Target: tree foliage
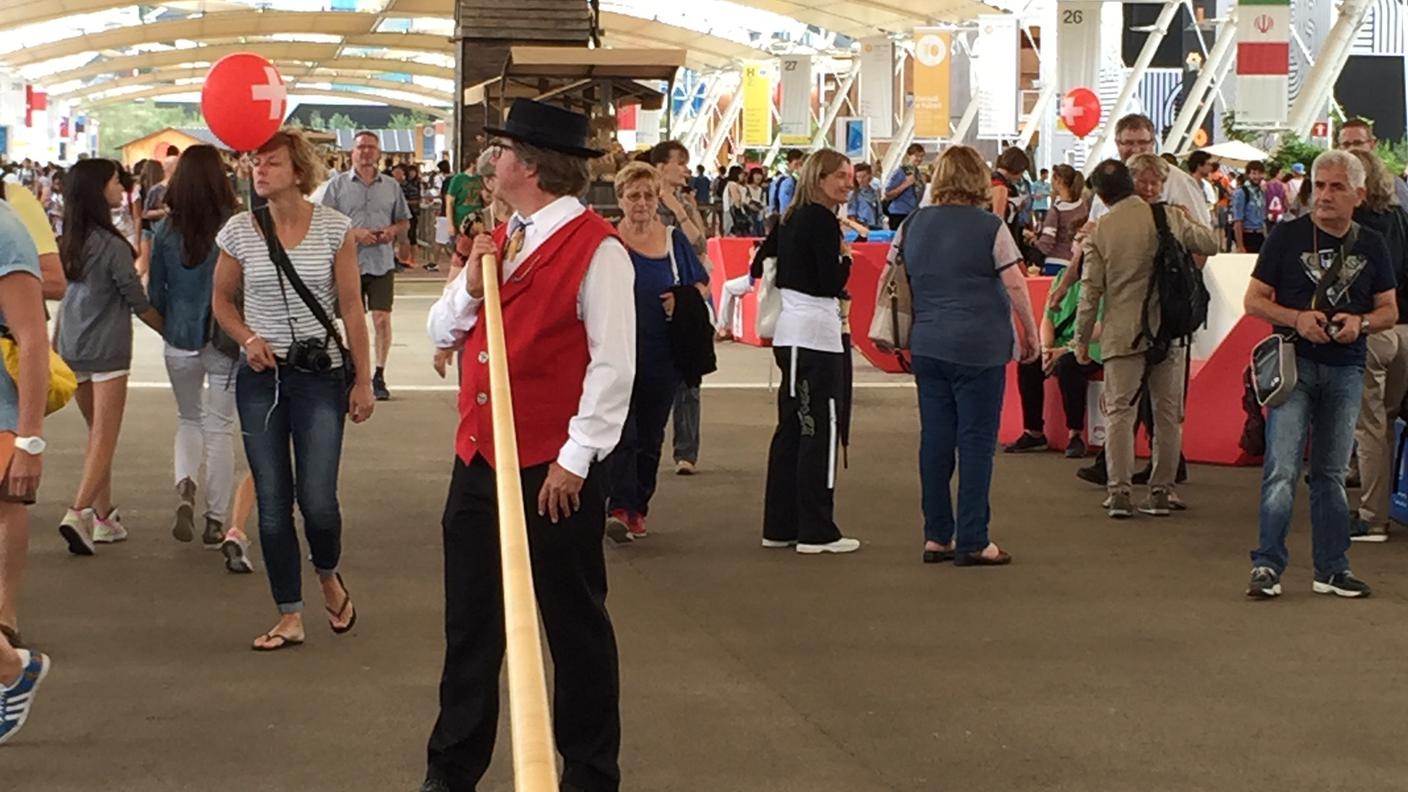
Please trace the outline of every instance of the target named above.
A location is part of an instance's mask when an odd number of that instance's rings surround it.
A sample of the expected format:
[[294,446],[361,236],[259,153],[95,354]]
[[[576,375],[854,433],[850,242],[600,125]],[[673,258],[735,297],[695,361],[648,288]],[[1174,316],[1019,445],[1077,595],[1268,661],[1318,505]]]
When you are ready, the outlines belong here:
[[419,126],[427,124],[431,122],[430,116],[422,112],[413,110],[408,112],[400,112],[392,115],[388,123],[388,128],[393,129],[413,129]]
[[92,111],[91,116],[99,124],[99,156],[116,159],[120,158],[122,146],[137,139],[169,127],[182,128],[205,127],[204,119],[198,114],[180,106],[160,105],[150,102],[126,102],[103,106]]

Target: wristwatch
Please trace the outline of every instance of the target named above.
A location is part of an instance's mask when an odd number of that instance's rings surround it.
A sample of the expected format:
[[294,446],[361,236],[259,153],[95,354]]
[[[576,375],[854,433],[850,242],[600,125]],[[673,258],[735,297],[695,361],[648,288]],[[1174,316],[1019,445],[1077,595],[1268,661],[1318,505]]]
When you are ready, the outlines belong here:
[[37,456],[42,454],[46,449],[47,445],[43,438],[36,436],[31,436],[27,437],[17,437],[14,444],[16,448],[23,451],[32,456]]
[[1368,315],[1361,316],[1360,335],[1368,335],[1370,332],[1371,323]]

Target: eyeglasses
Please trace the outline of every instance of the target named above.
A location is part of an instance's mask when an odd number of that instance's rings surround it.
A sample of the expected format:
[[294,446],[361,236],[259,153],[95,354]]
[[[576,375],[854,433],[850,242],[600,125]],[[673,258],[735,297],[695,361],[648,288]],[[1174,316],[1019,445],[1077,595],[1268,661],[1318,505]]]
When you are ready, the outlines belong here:
[[488,148],[491,160],[497,160],[505,150],[513,150],[513,145],[512,141],[500,139],[496,139],[489,143]]
[[638,203],[641,202],[656,202],[659,198],[658,193],[651,191],[633,191],[624,193],[619,197],[622,202]]
[[1154,142],[1153,137],[1146,137],[1144,138],[1117,138],[1116,143],[1120,146],[1152,146]]

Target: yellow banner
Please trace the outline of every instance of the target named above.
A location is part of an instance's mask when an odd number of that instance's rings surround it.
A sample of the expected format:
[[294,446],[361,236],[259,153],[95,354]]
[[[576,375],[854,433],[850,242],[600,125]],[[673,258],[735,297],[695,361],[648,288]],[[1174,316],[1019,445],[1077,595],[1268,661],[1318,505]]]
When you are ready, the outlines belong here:
[[742,84],[742,142],[745,147],[769,147],[772,142],[772,83],[774,67],[771,62],[751,62],[744,65]]
[[914,137],[922,139],[947,138],[950,133],[949,87],[950,77],[951,35],[948,31],[932,28],[916,28],[914,32],[915,49],[913,83],[915,122]]

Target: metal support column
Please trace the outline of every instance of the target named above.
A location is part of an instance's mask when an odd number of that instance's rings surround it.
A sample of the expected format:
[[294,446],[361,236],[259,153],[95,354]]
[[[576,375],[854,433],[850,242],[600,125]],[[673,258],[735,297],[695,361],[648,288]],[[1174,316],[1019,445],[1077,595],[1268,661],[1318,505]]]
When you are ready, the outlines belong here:
[[810,143],[810,149],[815,150],[825,145],[828,134],[835,123],[841,109],[849,100],[849,93],[860,72],[861,63],[860,58],[856,58],[853,62],[849,71],[839,83],[835,94],[822,113],[819,126]]
[[732,130],[737,122],[743,107],[742,96],[735,96],[715,128],[713,136],[699,161],[703,163],[715,163],[724,143],[729,138]]
[[900,127],[890,144],[881,162],[882,173],[887,175],[891,173],[904,156],[904,152],[914,140],[915,112],[912,103],[904,114]]
[[1317,61],[1308,74],[1299,94],[1290,109],[1287,122],[1288,130],[1302,137],[1308,135],[1320,109],[1325,106],[1332,92],[1335,81],[1344,67],[1351,50],[1355,32],[1362,23],[1373,5],[1373,0],[1344,0],[1339,9],[1339,18],[1329,32]]
[[1016,144],[1017,148],[1027,149],[1038,127],[1046,116],[1048,106],[1055,96],[1057,89],[1054,79],[1044,87],[1032,111],[1023,126]]
[[1086,166],[1087,173],[1094,167],[1113,134],[1116,121],[1125,114],[1134,95],[1158,48],[1167,34],[1169,28],[1181,4],[1181,0],[1167,0],[1131,70],[1121,91],[1107,118],[1100,134],[1090,150],[1091,154]]
[[1212,103],[1212,95],[1230,70],[1235,60],[1233,45],[1236,41],[1238,21],[1237,11],[1234,7],[1221,25],[1215,42],[1171,127],[1163,145],[1163,151],[1178,153],[1186,147],[1194,130],[1199,129]]

